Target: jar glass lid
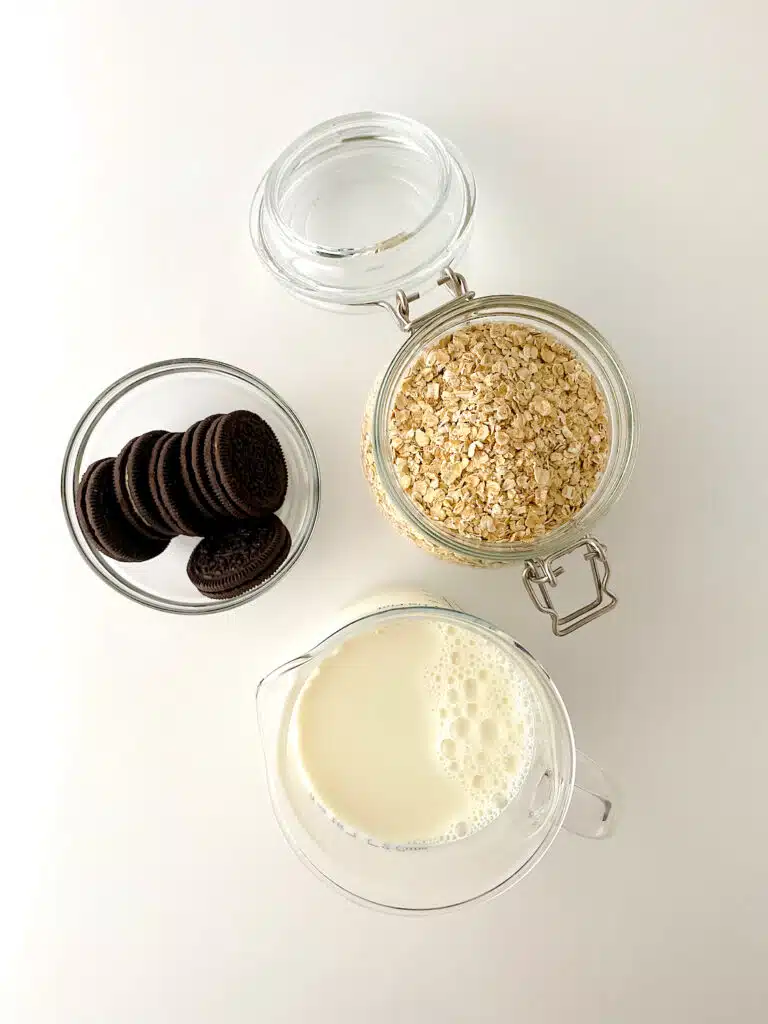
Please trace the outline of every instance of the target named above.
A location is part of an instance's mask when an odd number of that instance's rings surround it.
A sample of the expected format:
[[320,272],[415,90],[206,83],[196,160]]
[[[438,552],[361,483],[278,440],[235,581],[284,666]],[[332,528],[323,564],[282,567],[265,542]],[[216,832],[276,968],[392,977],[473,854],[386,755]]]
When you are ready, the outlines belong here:
[[260,183],[251,205],[250,228],[254,247],[266,266],[290,291],[315,304],[345,308],[392,301],[398,291],[415,292],[435,285],[440,272],[463,252],[469,239],[475,204],[475,187],[472,175],[458,150],[421,124],[403,116],[372,112],[348,114],[322,123],[297,139],[279,156]]

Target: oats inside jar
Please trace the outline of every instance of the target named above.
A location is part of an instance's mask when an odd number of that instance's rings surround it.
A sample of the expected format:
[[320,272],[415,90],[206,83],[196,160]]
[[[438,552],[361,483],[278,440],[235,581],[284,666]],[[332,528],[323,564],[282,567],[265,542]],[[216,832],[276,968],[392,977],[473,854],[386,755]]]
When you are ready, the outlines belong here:
[[400,486],[428,518],[464,537],[495,542],[523,542],[536,540],[570,520],[589,500],[606,465],[610,444],[609,423],[604,398],[590,369],[554,337],[521,324],[488,322],[468,326],[445,336],[418,357],[401,382],[389,423],[389,444]]

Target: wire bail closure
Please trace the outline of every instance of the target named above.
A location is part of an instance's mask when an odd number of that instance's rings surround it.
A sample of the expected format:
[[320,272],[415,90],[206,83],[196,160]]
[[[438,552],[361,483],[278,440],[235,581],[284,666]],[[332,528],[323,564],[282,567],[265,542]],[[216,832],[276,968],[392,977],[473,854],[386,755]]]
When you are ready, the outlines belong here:
[[[610,570],[605,547],[593,537],[588,536],[544,559],[530,559],[525,564],[523,579],[528,593],[536,607],[550,617],[553,633],[557,636],[565,636],[609,611],[617,604],[618,599],[608,588]],[[557,586],[557,579],[565,572],[565,568],[557,563],[566,556],[580,549],[584,550],[584,559],[590,564],[596,595],[594,600],[563,616],[555,609],[549,590]]]
[[475,293],[469,290],[466,279],[461,273],[448,266],[442,272],[437,282],[438,286],[446,286],[455,298],[416,319],[411,320],[411,304],[420,298],[420,292],[407,293],[402,289],[397,291],[394,302],[381,302],[374,304],[385,309],[393,315],[402,331],[411,331],[433,317],[436,313],[441,312],[457,302],[473,298]]

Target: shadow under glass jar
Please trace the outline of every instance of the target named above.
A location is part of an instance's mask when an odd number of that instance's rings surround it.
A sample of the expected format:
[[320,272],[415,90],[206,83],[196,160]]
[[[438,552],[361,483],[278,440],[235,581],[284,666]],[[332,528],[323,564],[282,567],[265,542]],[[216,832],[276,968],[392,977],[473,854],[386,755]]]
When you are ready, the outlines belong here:
[[[522,561],[524,583],[535,605],[550,617],[554,634],[564,636],[611,609],[617,601],[609,587],[610,571],[604,546],[588,531],[622,494],[633,468],[637,444],[637,413],[630,385],[615,353],[599,332],[576,314],[546,301],[512,294],[476,297],[455,267],[469,240],[475,209],[475,185],[470,171],[455,147],[418,123],[397,115],[368,112],[346,115],[316,126],[286,149],[270,169],[256,192],[251,210],[251,232],[256,251],[270,271],[294,293],[308,301],[341,311],[387,309],[407,337],[371,394],[363,424],[363,467],[378,504],[393,526],[435,556],[475,567],[496,567]],[[607,462],[589,499],[567,522],[533,540],[510,543],[468,538],[428,518],[401,487],[390,452],[389,427],[398,388],[414,362],[448,333],[470,326],[488,322],[519,325],[547,334],[570,350],[590,371],[603,398],[608,421],[609,447]],[[551,596],[564,570],[563,557],[580,551],[588,565],[595,593],[579,607],[561,614]],[[414,302],[428,289],[442,285],[452,294],[448,301],[416,319],[411,315]]]

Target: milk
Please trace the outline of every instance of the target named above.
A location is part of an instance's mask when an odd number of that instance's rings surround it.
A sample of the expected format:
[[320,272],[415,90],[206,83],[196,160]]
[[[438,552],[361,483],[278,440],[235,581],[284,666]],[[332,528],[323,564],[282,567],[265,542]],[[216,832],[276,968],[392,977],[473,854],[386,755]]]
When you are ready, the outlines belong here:
[[463,838],[490,824],[515,798],[528,775],[534,748],[533,712],[527,681],[518,667],[500,647],[471,629],[427,618],[393,620],[346,639],[316,666],[303,685],[290,717],[288,745],[304,783],[316,802],[349,830],[376,843],[415,847],[444,843]]

